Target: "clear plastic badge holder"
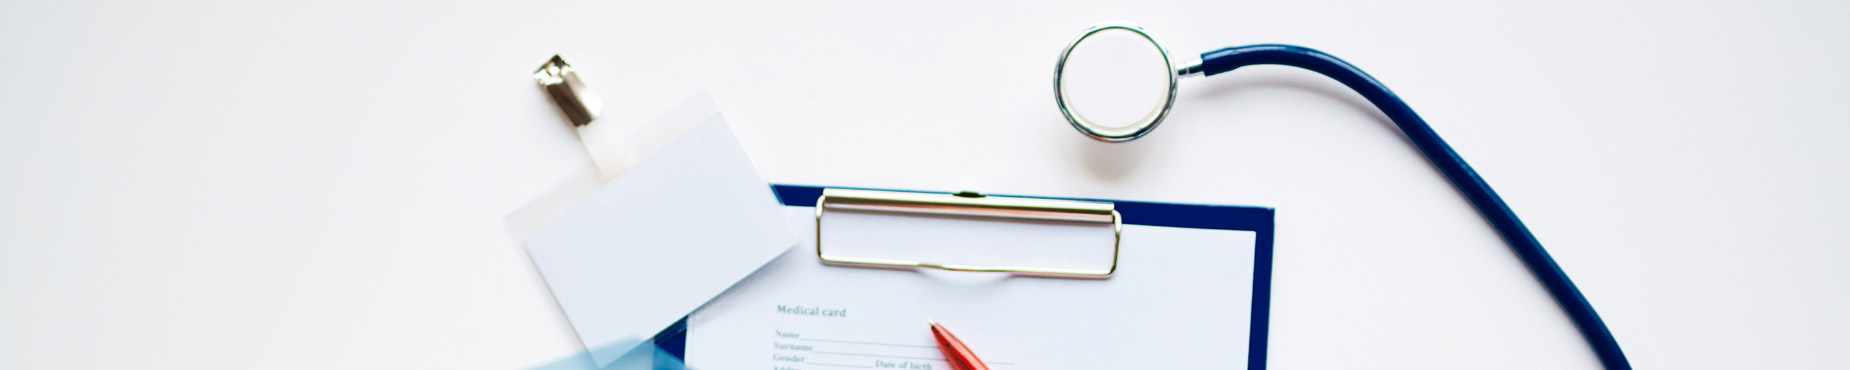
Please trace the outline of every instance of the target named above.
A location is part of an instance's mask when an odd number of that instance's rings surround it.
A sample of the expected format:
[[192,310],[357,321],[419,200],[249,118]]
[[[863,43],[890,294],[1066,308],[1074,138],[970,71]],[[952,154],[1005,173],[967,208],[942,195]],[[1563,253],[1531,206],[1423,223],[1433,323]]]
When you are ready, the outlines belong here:
[[[605,122],[597,120],[602,108],[601,101],[593,95],[574,69],[561,58],[555,56],[534,73],[534,78],[579,135],[592,161],[568,174],[528,203],[505,217],[505,225],[514,245],[519,245],[541,227],[594,193],[603,185],[626,169],[640,162],[719,113],[717,105],[706,91],[697,92],[682,103],[649,122]],[[635,341],[615,343],[598,348],[589,348],[575,355],[538,365],[534,369],[559,370],[600,369],[687,369],[679,355],[681,348],[665,348],[652,337]],[[658,338],[685,334],[685,325],[677,325],[664,331]],[[600,368],[593,359],[593,353],[618,359]]]

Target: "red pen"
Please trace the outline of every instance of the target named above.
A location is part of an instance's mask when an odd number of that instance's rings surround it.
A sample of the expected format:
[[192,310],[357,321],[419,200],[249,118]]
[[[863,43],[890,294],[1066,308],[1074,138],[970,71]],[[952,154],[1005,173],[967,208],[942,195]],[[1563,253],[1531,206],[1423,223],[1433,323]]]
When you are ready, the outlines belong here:
[[985,363],[981,360],[966,346],[946,329],[940,325],[928,319],[932,331],[947,361],[954,370],[989,370]]

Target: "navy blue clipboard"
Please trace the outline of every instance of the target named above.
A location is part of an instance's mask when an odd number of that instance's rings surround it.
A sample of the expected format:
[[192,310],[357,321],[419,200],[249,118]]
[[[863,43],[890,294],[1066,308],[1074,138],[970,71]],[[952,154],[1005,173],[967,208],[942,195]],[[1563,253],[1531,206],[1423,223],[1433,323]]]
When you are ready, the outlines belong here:
[[[1239,231],[1250,231],[1256,233],[1248,353],[1248,369],[1255,370],[1264,369],[1266,363],[1275,214],[1274,209],[1261,207],[1164,203],[1074,198],[1064,198],[995,194],[1002,196],[1107,202],[1114,203],[1125,224],[1171,227]],[[773,184],[773,191],[783,206],[813,207],[826,187]],[[679,359],[685,359],[687,326],[684,318],[654,337],[654,342],[664,352]],[[845,189],[896,191],[909,191],[899,190],[834,187]]]

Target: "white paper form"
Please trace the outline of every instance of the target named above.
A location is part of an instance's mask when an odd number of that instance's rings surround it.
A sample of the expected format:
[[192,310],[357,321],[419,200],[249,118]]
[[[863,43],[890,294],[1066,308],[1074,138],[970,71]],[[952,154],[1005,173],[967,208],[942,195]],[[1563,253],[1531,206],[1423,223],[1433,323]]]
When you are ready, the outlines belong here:
[[1255,245],[1254,232],[1125,225],[1117,276],[1102,280],[1024,277],[984,273],[874,269],[822,265],[813,253],[814,231],[815,214],[813,207],[785,207],[803,242],[692,316],[686,343],[687,366],[696,369],[826,370],[831,369],[948,369],[925,322],[930,318],[948,327],[996,370],[1246,367]]

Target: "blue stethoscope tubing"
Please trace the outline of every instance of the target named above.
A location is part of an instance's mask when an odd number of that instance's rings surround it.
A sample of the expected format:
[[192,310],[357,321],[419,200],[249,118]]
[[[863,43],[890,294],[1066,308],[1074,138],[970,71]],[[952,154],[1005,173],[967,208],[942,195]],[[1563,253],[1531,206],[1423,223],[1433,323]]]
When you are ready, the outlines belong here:
[[1383,112],[1485,217],[1563,308],[1593,348],[1601,363],[1608,369],[1632,369],[1611,332],[1587,299],[1532,233],[1482,177],[1400,98],[1378,81],[1354,66],[1333,56],[1313,49],[1290,45],[1265,44],[1225,48],[1202,54],[1201,71],[1209,76],[1253,65],[1280,65],[1306,69],[1334,79],[1360,94]]
[[1133,23],[1118,21],[1107,21],[1089,29],[1071,42],[1057,64],[1054,79],[1055,100],[1068,122],[1083,133],[1100,141],[1125,142],[1144,136],[1158,125],[1173,106],[1178,75],[1214,75],[1253,65],[1280,65],[1306,69],[1334,79],[1360,94],[1384,113],[1475,207],[1489,222],[1565,311],[1592,347],[1603,366],[1609,369],[1632,369],[1615,338],[1584,295],[1505,202],[1492,189],[1409,105],[1379,82],[1353,65],[1320,51],[1293,45],[1265,44],[1225,48],[1201,54],[1201,63],[1177,69],[1169,77],[1169,92],[1164,103],[1137,123],[1126,127],[1104,127],[1085,119],[1075,112],[1066,99],[1062,78],[1067,60],[1076,45],[1093,34],[1106,30],[1119,29],[1134,32],[1154,45],[1166,64],[1170,64],[1167,52],[1155,38]]

